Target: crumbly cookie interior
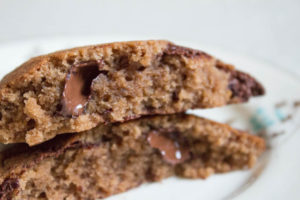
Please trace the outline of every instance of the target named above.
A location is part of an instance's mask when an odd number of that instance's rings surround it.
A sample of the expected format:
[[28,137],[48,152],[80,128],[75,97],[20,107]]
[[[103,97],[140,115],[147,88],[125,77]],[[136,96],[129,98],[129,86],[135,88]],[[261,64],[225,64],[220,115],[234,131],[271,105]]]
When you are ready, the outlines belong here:
[[[52,138],[56,135],[68,132],[78,132],[91,129],[100,123],[120,122],[151,114],[168,114],[182,112],[188,109],[220,106],[229,103],[232,93],[228,87],[229,81],[229,74],[216,67],[216,60],[205,53],[176,46],[164,41],[148,41],[136,43],[115,43],[108,45],[80,48],[56,53],[32,59],[26,63],[4,80],[0,89],[0,143],[25,142],[34,145]],[[90,89],[86,97],[87,101],[81,114],[70,116],[62,114],[62,96],[64,92],[67,77],[72,68],[90,62],[101,62],[97,74],[90,83]]]
[[[10,188],[16,188],[9,192],[0,191],[0,195],[16,199],[91,199],[102,198],[125,191],[146,182],[158,181],[164,178],[174,175],[187,178],[206,178],[215,173],[220,173],[252,167],[257,158],[261,154],[265,147],[264,141],[258,137],[232,129],[228,126],[193,116],[185,115],[167,115],[161,116],[149,117],[119,124],[103,125],[83,133],[57,136],[54,140],[49,141],[52,145],[45,143],[28,149],[24,152],[3,158],[1,172],[1,188],[10,184]],[[149,144],[148,136],[151,131],[160,132],[167,138],[177,143],[188,151],[190,155],[188,159],[175,164],[167,161],[159,150]]]

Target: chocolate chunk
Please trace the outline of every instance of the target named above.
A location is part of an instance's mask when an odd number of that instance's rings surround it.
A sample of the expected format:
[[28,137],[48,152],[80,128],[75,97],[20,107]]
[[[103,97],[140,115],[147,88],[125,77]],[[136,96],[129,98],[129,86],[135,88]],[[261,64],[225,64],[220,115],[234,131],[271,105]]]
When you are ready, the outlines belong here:
[[237,97],[243,102],[244,102],[248,101],[251,96],[256,96],[263,95],[265,92],[263,86],[259,83],[253,78],[249,75],[245,73],[238,71],[232,71],[232,73],[230,75],[230,79],[228,87],[232,92],[233,97]]
[[263,86],[251,76],[250,75],[240,71],[236,70],[234,70],[234,67],[230,65],[220,62],[222,61],[217,61],[216,67],[221,70],[226,71],[224,72],[229,73],[229,81],[228,88],[231,90],[232,94],[232,98],[238,98],[241,102],[245,102],[249,100],[249,98],[253,96],[257,96],[265,94],[265,91]]
[[0,200],[4,199],[2,200],[8,200],[12,199],[12,195],[15,190],[19,188],[19,183],[18,179],[14,178],[6,178],[2,183],[0,186]]
[[164,159],[169,163],[173,165],[181,163],[187,160],[190,156],[188,150],[180,146],[178,142],[174,141],[173,140],[162,135],[158,132],[157,131],[153,131],[148,134],[148,138],[147,139],[150,145],[154,148],[155,148],[159,149]]
[[91,85],[93,80],[98,76],[103,65],[102,60],[98,61],[93,61],[85,62],[73,65],[69,73],[66,78],[66,81],[62,97],[62,114],[65,116],[78,116],[83,113],[85,107],[88,101],[91,91]]
[[211,58],[212,57],[204,52],[197,50],[185,47],[179,46],[173,44],[169,44],[164,53],[168,55],[182,55],[188,58],[203,57]]

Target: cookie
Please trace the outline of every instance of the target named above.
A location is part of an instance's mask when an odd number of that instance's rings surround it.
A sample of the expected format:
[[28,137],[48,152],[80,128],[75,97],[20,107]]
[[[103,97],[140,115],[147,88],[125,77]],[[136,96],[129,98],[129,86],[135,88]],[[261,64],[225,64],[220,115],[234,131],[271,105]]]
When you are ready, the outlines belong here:
[[122,122],[145,115],[178,113],[193,108],[209,108],[234,103],[246,102],[250,97],[265,94],[262,85],[249,75],[234,69],[233,65],[228,65],[201,51],[178,46],[167,41],[137,41],[133,42],[123,42],[76,48],[57,52],[31,59],[9,74],[0,83],[0,142],[4,143],[25,142],[34,145],[50,139],[59,134],[70,132],[78,132],[88,130],[102,123]]
[[13,199],[17,200],[26,199],[44,199],[49,200],[72,199],[93,199],[102,198],[129,190],[146,182],[155,182],[174,175],[186,178],[206,178],[215,173],[221,173],[253,167],[258,157],[265,149],[265,141],[258,137],[232,128],[227,125],[222,124],[191,115],[182,114],[172,115],[150,116],[126,122],[106,125],[102,124],[91,130],[76,134],[62,134],[46,142],[32,147],[22,144],[15,145],[3,152],[1,156],[0,179],[0,199]]

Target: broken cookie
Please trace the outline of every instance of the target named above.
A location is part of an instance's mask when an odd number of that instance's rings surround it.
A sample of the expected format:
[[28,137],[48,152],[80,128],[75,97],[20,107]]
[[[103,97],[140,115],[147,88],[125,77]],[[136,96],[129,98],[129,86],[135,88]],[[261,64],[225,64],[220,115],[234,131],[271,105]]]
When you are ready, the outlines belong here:
[[250,97],[264,94],[264,90],[260,83],[249,75],[234,69],[233,65],[228,65],[201,51],[175,45],[167,41],[136,41],[132,42],[123,42],[76,48],[57,52],[31,59],[9,74],[0,83],[0,142],[4,143],[25,142],[31,145],[35,145],[52,138],[59,134],[89,130],[100,124],[126,121],[146,115],[179,113],[194,108],[209,108],[234,103],[246,102]]
[[154,182],[173,175],[188,178],[205,178],[215,173],[221,173],[249,168],[254,165],[258,157],[265,150],[265,143],[263,139],[232,128],[227,125],[222,124],[191,115],[178,114],[146,117],[122,123],[110,124],[106,125],[102,124],[91,130],[75,134],[66,134],[60,135],[44,143],[31,147],[25,144],[15,144],[1,154],[0,181],[0,199],[13,199],[18,200],[29,199],[33,200],[42,199],[48,200],[65,199],[93,199],[102,198],[128,190],[146,182]]

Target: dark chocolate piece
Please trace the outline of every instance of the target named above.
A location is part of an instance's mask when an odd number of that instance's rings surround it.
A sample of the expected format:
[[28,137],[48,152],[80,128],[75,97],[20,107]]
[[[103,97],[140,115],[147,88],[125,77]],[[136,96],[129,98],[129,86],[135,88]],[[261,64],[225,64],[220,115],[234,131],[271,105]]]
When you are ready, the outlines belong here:
[[230,75],[229,88],[232,92],[232,96],[234,97],[238,97],[242,102],[244,102],[248,101],[251,96],[257,96],[262,95],[266,92],[265,91],[262,85],[255,80],[254,78],[247,74],[240,71],[231,71]]
[[220,62],[222,61],[217,61],[216,67],[221,70],[226,71],[224,72],[229,73],[229,83],[228,87],[232,92],[232,98],[238,98],[241,102],[245,102],[249,100],[249,98],[253,96],[257,96],[265,94],[265,90],[263,86],[251,76],[250,75],[240,71],[236,70],[234,70],[234,67],[230,65]]
[[0,200],[10,200],[12,199],[12,195],[15,190],[19,188],[19,183],[18,179],[14,178],[6,178],[2,183],[0,186]]
[[153,131],[148,134],[148,138],[147,139],[150,145],[154,148],[156,148],[160,150],[161,154],[165,160],[169,163],[173,165],[177,164],[182,163],[190,158],[189,152],[186,148],[181,147],[179,143],[171,139],[164,136],[158,132],[157,131]]
[[67,76],[65,85],[62,97],[62,114],[65,116],[78,116],[83,113],[85,107],[88,101],[91,91],[91,85],[93,80],[99,75],[100,71],[99,71],[102,66],[102,61],[88,61],[90,62],[85,62],[73,65],[71,68],[70,72]]
[[199,50],[197,50],[190,48],[180,46],[172,44],[169,44],[167,48],[164,53],[168,55],[183,55],[187,57],[188,58],[192,58],[204,56],[203,57],[211,58],[211,56],[207,54],[206,53]]

